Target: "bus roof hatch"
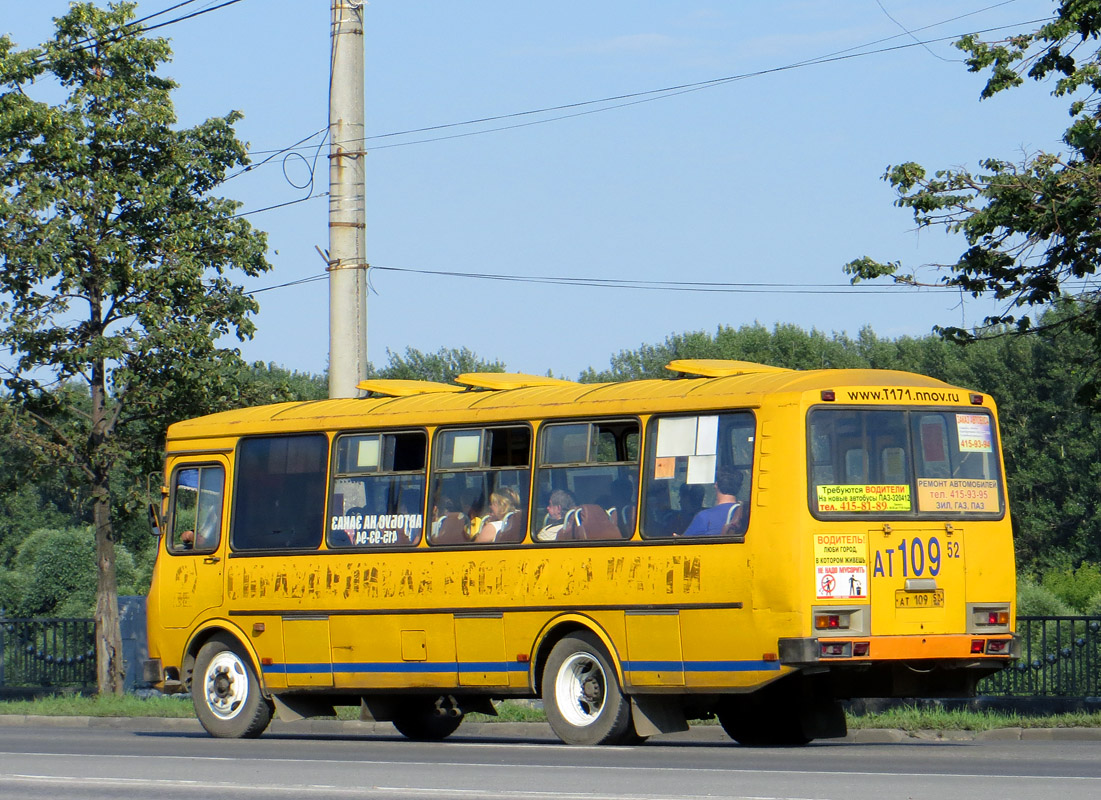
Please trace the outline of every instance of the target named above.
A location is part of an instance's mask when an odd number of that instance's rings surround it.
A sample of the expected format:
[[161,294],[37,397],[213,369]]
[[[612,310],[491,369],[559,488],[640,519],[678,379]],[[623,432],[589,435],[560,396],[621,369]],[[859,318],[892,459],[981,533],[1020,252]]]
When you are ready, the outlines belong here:
[[429,381],[402,379],[367,379],[357,383],[357,388],[363,391],[383,396],[402,397],[434,393],[451,393],[465,391],[464,387],[455,385]]
[[486,389],[501,390],[535,387],[564,386],[575,385],[575,382],[546,376],[542,376],[519,373],[485,373],[464,373],[455,378],[456,382],[468,386]]
[[742,374],[759,373],[780,373],[793,371],[788,369],[745,361],[716,359],[680,359],[669,362],[664,369],[677,373],[702,377],[724,377]]

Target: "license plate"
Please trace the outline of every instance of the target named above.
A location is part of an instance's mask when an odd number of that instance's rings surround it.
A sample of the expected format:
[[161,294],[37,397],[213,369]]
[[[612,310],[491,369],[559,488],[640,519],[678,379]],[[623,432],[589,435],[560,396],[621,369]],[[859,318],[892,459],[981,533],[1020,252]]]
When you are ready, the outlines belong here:
[[931,591],[910,592],[903,590],[896,590],[896,608],[938,608],[944,606],[944,589],[938,589]]

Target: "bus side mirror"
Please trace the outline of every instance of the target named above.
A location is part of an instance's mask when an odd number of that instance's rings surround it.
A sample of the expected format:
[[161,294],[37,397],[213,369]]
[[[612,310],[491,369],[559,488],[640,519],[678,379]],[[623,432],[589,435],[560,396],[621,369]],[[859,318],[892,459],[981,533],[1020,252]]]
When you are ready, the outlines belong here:
[[148,515],[151,528],[151,534],[156,537],[160,537],[162,530],[162,523],[159,506],[153,502],[148,505]]

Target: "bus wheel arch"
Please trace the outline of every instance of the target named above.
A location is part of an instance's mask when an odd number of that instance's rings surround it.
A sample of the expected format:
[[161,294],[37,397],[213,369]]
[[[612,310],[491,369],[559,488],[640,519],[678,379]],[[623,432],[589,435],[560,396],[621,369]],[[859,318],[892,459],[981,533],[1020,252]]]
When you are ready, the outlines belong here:
[[533,692],[539,696],[542,692],[544,675],[548,658],[555,645],[563,638],[582,632],[586,632],[598,638],[611,659],[618,683],[622,688],[624,679],[615,646],[600,625],[590,618],[579,614],[567,614],[551,620],[538,635],[532,655],[531,687]]
[[274,704],[265,693],[253,655],[240,638],[223,629],[212,628],[195,638],[189,646],[187,660],[191,694],[197,717],[205,730],[211,735],[220,738],[255,738],[265,731],[274,713]]

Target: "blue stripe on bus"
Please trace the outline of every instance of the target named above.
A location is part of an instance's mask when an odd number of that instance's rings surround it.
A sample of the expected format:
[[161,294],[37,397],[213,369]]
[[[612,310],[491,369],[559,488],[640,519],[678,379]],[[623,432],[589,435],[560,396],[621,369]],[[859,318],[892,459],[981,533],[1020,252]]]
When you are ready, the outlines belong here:
[[406,662],[366,663],[288,663],[263,665],[263,672],[267,674],[310,674],[327,673],[336,674],[359,673],[441,673],[515,672],[526,673],[529,669],[529,664],[518,662],[465,662],[460,664],[456,662]]
[[694,673],[715,672],[776,671],[780,670],[780,664],[776,661],[749,660],[749,661],[628,661],[622,663],[623,671],[628,672],[644,672],[681,671]]
[[[387,662],[380,663],[363,662],[345,663],[289,663],[264,665],[263,672],[270,674],[296,674],[403,673],[420,674],[429,673],[464,673],[497,672],[524,673],[529,672],[530,664],[521,662]],[[694,673],[763,671],[779,671],[781,665],[776,661],[630,661],[622,662],[623,672],[658,672],[681,671]]]

